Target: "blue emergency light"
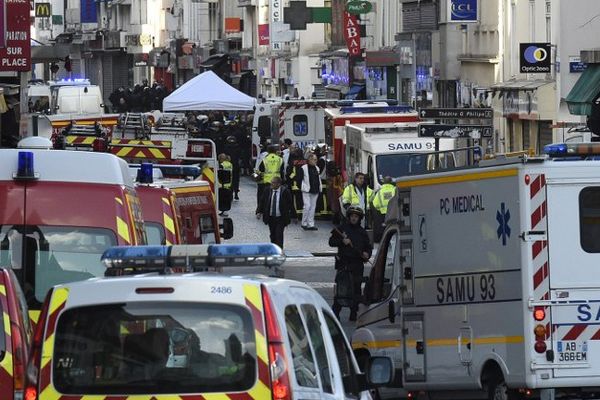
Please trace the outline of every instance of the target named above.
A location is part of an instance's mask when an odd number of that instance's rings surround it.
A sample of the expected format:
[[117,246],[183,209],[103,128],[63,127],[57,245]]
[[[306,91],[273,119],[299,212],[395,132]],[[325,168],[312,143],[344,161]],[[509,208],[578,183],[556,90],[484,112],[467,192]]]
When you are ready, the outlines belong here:
[[566,160],[566,157],[575,160],[588,159],[586,160],[594,159],[598,156],[600,156],[600,142],[593,142],[587,143],[564,143],[545,145],[544,150],[545,154],[552,158],[561,158]]
[[30,179],[37,179],[34,168],[34,153],[29,151],[19,151],[18,154],[17,166],[17,170],[16,174],[12,174],[14,179],[21,179],[25,180]]
[[186,245],[158,246],[118,246],[107,249],[100,259],[107,268],[105,276],[113,276],[140,273],[156,272],[163,273],[176,271],[181,272],[204,271],[212,267],[238,266],[261,266],[270,267],[282,265],[286,259],[280,247],[270,243],[246,244]]
[[567,144],[563,143],[559,143],[561,144],[552,144],[544,146],[544,153],[551,157],[559,157],[568,155],[568,148]]
[[137,176],[136,180],[140,183],[149,184],[153,183],[153,164],[151,163],[142,163],[140,167],[137,172]]

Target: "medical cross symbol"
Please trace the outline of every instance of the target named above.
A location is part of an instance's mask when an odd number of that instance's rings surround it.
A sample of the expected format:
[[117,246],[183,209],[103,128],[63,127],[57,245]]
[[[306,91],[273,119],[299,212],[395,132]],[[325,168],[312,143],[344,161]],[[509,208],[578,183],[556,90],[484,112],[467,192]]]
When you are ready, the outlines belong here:
[[312,23],[313,21],[312,12],[310,8],[308,8],[305,1],[290,1],[290,6],[284,8],[284,23],[290,24],[290,30],[306,30],[307,26],[307,23]]
[[499,224],[497,231],[498,239],[502,238],[502,242],[503,246],[507,246],[507,238],[510,238],[511,230],[508,224],[510,217],[510,211],[506,207],[504,201],[501,204],[501,210],[497,211],[496,218]]

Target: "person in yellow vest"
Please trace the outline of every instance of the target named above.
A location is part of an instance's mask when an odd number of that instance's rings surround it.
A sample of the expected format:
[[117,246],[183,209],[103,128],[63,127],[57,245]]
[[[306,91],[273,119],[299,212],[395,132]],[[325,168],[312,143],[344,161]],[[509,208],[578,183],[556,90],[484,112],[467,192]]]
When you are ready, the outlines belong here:
[[[369,211],[373,193],[372,189],[365,184],[365,174],[360,172],[355,174],[353,183],[346,186],[342,195],[341,200],[344,210],[351,206],[359,207],[364,210],[366,215]],[[366,226],[366,218],[363,218],[363,226]]]
[[387,212],[389,202],[393,198],[396,193],[396,188],[390,175],[383,178],[383,183],[379,190],[373,195],[372,203],[373,211],[373,219],[374,241],[379,243],[385,227],[385,216]]
[[227,216],[227,212],[231,209],[232,197],[232,180],[233,166],[227,155],[222,153],[218,156],[219,166],[218,174],[219,186],[218,194],[219,198],[219,207],[220,215]]
[[280,177],[283,181],[284,175],[283,167],[284,163],[282,158],[277,154],[278,146],[272,144],[268,149],[268,153],[260,163],[258,169],[263,179],[258,184],[257,209],[258,209],[263,190],[269,187],[274,177]]

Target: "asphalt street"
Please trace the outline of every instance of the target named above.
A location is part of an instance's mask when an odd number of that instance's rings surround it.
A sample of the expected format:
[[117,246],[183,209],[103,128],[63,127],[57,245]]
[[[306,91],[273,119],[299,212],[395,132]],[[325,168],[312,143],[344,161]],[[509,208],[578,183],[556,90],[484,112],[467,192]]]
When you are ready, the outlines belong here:
[[[316,220],[317,231],[304,231],[299,224],[292,224],[286,228],[284,239],[284,251],[288,257],[284,266],[285,278],[304,282],[319,292],[329,304],[332,304],[335,272],[334,267],[334,255],[337,249],[329,247],[328,242],[331,230],[333,226],[330,220]],[[227,243],[238,243],[269,242],[269,229],[262,221],[257,219],[255,215],[256,203],[256,183],[246,177],[242,177],[240,184],[240,200],[233,203],[229,216],[234,222],[234,236]],[[349,309],[344,308],[341,314],[342,323],[347,333],[353,332],[354,324],[347,321],[349,314]],[[269,274],[270,272],[260,268],[245,270],[245,273],[256,273]],[[369,273],[370,265],[366,264],[365,274]],[[322,256],[316,257],[312,255],[316,253]]]

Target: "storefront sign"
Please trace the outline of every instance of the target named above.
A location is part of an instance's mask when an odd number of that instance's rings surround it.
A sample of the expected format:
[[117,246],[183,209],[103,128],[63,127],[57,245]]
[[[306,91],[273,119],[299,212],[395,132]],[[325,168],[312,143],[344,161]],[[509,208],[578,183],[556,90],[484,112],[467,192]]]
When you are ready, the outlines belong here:
[[367,67],[376,66],[394,66],[400,64],[400,56],[398,52],[392,51],[366,51],[366,63]]
[[368,13],[372,11],[372,5],[369,1],[363,0],[354,0],[346,3],[346,10],[349,14],[356,15],[364,14]]
[[136,53],[138,54],[133,54],[133,58],[134,66],[139,67],[145,67],[149,65],[149,55],[145,53]]
[[344,25],[345,29],[344,34],[346,42],[350,57],[355,57],[361,55],[360,41],[360,29],[359,22],[357,16],[351,14],[346,11],[344,14]]
[[572,73],[580,73],[587,69],[588,65],[585,63],[581,61],[581,57],[579,56],[569,56],[569,72]]
[[1,48],[5,47],[6,43],[6,7],[5,0],[0,0],[0,48]]
[[260,24],[262,25],[258,25],[258,44],[261,45],[269,45],[270,41],[269,30],[269,24]]
[[80,0],[80,13],[81,23],[98,23],[97,14],[97,8],[96,0]]
[[49,18],[52,16],[51,7],[51,3],[36,3],[35,6],[35,17],[38,18]]
[[31,68],[31,53],[30,30],[30,4],[29,0],[6,0],[5,13],[8,18],[1,18],[6,22],[5,47],[0,50],[0,71],[29,71]]
[[477,0],[448,0],[448,18],[449,22],[467,23],[474,22],[478,22],[478,12],[477,7],[478,5]]
[[550,43],[520,43],[520,73],[551,73],[551,47]]

